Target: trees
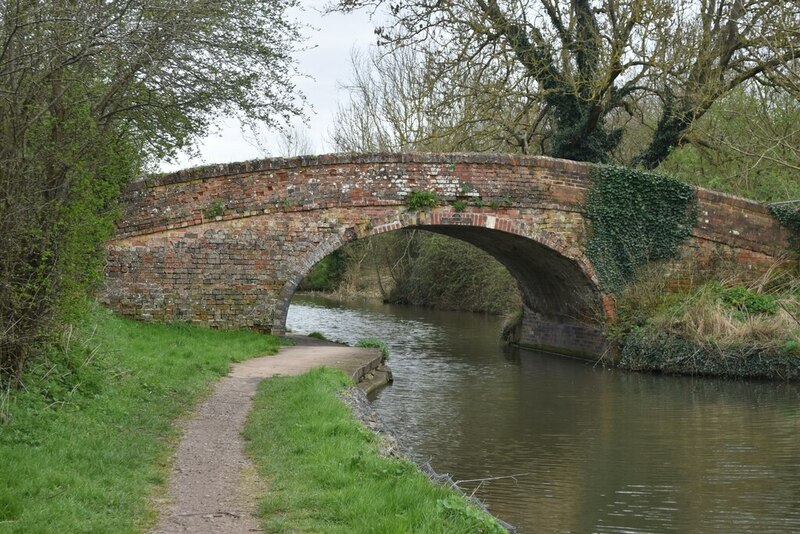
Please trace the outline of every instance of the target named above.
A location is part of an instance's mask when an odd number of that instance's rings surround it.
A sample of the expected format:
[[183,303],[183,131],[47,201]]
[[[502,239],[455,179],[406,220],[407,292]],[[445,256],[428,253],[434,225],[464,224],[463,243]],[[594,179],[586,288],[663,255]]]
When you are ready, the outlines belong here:
[[392,302],[427,306],[442,309],[464,310],[506,315],[520,309],[522,305],[520,293],[515,281],[506,268],[488,254],[471,244],[452,238],[423,231],[414,236],[413,253],[403,274],[397,281],[388,298]]
[[375,151],[398,150],[439,151],[508,151],[511,146],[525,151],[532,140],[518,135],[517,130],[536,118],[520,95],[514,98],[505,93],[486,89],[488,85],[475,83],[475,74],[469,66],[454,65],[446,77],[442,77],[431,51],[402,48],[387,55],[373,51],[367,55],[356,53],[352,56],[353,76],[347,87],[350,91],[350,101],[339,108],[332,137],[336,149],[342,151]]
[[289,80],[292,67],[290,55],[298,39],[297,27],[286,19],[286,10],[296,2],[281,0],[219,0],[108,0],[104,1],[1,0],[0,9],[0,374],[18,377],[27,359],[38,352],[60,320],[70,318],[87,290],[97,285],[102,275],[102,242],[111,233],[115,198],[121,184],[137,175],[150,160],[168,155],[204,133],[216,112],[234,112],[251,121],[273,121],[298,114],[300,103]]
[[685,181],[763,201],[780,201],[800,198],[800,101],[785,92],[762,86],[748,86],[739,88],[715,103],[702,119],[696,121],[686,135],[688,142],[684,147],[671,153],[659,169]]
[[401,3],[384,0],[337,0],[335,8],[345,11],[366,7],[387,6],[392,25],[376,29],[380,42],[392,49],[410,48],[426,52],[433,63],[431,70],[451,83],[452,94],[493,94],[495,102],[509,102],[519,119],[510,125],[505,139],[522,152],[540,151],[556,157],[604,162],[620,144],[629,124],[644,121],[653,131],[631,162],[654,169],[683,141],[687,130],[721,98],[748,81],[795,90],[797,77],[798,39],[800,35],[800,7],[795,1],[769,0],[415,0]]

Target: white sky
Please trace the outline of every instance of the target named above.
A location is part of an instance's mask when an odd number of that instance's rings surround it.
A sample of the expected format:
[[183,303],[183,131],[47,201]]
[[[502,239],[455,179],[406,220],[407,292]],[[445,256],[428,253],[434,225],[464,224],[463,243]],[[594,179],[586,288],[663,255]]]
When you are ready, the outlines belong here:
[[[349,80],[351,72],[350,55],[353,48],[365,50],[375,42],[374,23],[365,11],[348,15],[334,14],[322,16],[321,9],[327,0],[302,0],[304,8],[297,16],[300,22],[309,26],[304,32],[308,37],[306,45],[309,49],[297,55],[299,72],[306,75],[295,80],[296,86],[307,98],[308,127],[298,124],[301,129],[305,130],[312,145],[312,153],[324,153],[332,151],[328,140],[339,101],[346,102],[347,92],[339,87]],[[242,132],[240,124],[234,118],[221,119],[219,132],[212,134],[200,141],[198,158],[182,153],[175,162],[161,162],[158,170],[166,172],[207,164],[250,160],[279,155],[274,132],[263,131],[254,136],[252,132]]]

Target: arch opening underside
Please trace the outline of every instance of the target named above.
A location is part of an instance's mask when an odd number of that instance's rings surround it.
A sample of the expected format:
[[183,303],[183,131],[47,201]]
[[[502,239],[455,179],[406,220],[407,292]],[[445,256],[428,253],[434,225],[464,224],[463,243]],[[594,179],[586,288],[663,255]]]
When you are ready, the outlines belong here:
[[599,301],[599,294],[594,285],[573,261],[534,240],[514,234],[489,229],[451,225],[439,226],[430,225],[417,228],[462,240],[478,247],[491,255],[507,268],[517,282],[526,308],[550,320],[594,323]]
[[517,282],[523,301],[523,317],[514,334],[514,343],[574,356],[596,359],[606,352],[606,342],[599,324],[603,308],[600,292],[596,285],[583,271],[577,262],[534,240],[515,234],[485,228],[453,225],[423,226],[417,228],[466,241],[487,252],[505,266]]
[[[602,312],[601,294],[596,285],[582,269],[578,262],[533,239],[513,233],[477,226],[412,224],[402,228],[424,230],[465,241],[485,251],[504,265],[517,282],[523,300],[523,316],[514,333],[514,343],[580,357],[596,358],[605,352],[606,344],[598,323]],[[286,313],[294,291],[312,265],[348,241],[357,239],[354,233],[347,233],[345,238],[335,244],[329,242],[315,253],[313,262],[307,262],[303,273],[291,282],[292,289],[286,297],[282,312],[276,313],[275,331],[279,333],[284,330]]]

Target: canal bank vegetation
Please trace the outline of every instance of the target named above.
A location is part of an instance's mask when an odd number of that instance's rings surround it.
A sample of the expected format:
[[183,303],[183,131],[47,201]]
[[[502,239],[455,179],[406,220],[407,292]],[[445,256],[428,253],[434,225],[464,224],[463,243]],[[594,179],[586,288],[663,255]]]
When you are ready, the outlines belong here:
[[679,246],[688,239],[697,216],[694,187],[667,176],[617,167],[595,166],[592,171],[592,184],[586,203],[586,215],[592,226],[586,249],[604,288],[617,296],[618,322],[606,325],[608,333],[620,348],[619,366],[630,369],[695,375],[793,380],[800,377],[800,333],[797,273],[785,262],[776,262],[775,267],[760,275],[737,268],[734,259],[720,251],[718,257],[698,265],[691,254],[678,258]]
[[781,380],[800,380],[800,279],[795,271],[782,268],[767,273],[755,280],[732,273],[705,278],[701,275],[687,287],[680,288],[670,287],[670,281],[659,273],[645,271],[624,289],[618,299],[619,321],[609,327],[609,333],[621,348],[619,365],[625,369],[736,378],[765,378]]
[[0,397],[0,531],[13,533],[54,532],[142,532],[155,520],[151,499],[163,490],[179,433],[174,420],[188,411],[209,389],[210,383],[227,373],[231,362],[276,352],[280,339],[252,332],[211,330],[179,324],[170,325],[144,324],[116,317],[102,309],[93,308],[83,327],[72,329],[21,374],[19,388],[4,387]]
[[380,350],[382,356],[384,361],[388,360],[390,356],[389,350],[387,344],[383,341],[379,339],[373,338],[362,338],[357,341],[355,345],[356,347],[365,348],[375,348]]
[[262,382],[245,429],[248,450],[266,479],[270,481],[270,490],[262,501],[260,510],[264,527],[268,532],[320,532],[349,534],[353,532],[405,533],[410,532],[443,533],[506,533],[505,529],[490,516],[481,511],[449,487],[434,484],[409,461],[380,455],[380,438],[358,422],[339,396],[352,383],[342,372],[326,369],[318,369],[297,377],[278,377]]

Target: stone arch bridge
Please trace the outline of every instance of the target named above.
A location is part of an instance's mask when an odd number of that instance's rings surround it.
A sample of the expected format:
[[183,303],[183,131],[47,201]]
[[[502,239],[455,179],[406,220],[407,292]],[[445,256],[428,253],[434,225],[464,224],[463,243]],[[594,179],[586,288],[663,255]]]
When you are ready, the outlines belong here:
[[[606,349],[599,323],[614,315],[613,300],[602,289],[584,247],[588,226],[581,209],[590,184],[590,165],[548,158],[481,154],[410,154],[335,155],[265,160],[203,167],[152,177],[130,184],[124,196],[124,207],[115,238],[107,244],[107,280],[102,301],[120,314],[146,320],[185,321],[217,327],[250,327],[283,334],[289,304],[298,285],[314,264],[349,241],[403,228],[424,229],[468,241],[496,257],[516,279],[525,304],[519,342],[571,354],[599,355]],[[709,257],[721,248],[743,266],[762,267],[787,248],[787,234],[761,204],[703,189],[697,191],[700,217],[681,253]],[[441,204],[427,211],[409,211],[404,202],[414,190],[434,191]],[[468,207],[459,212],[452,206],[456,200],[464,200]]]

